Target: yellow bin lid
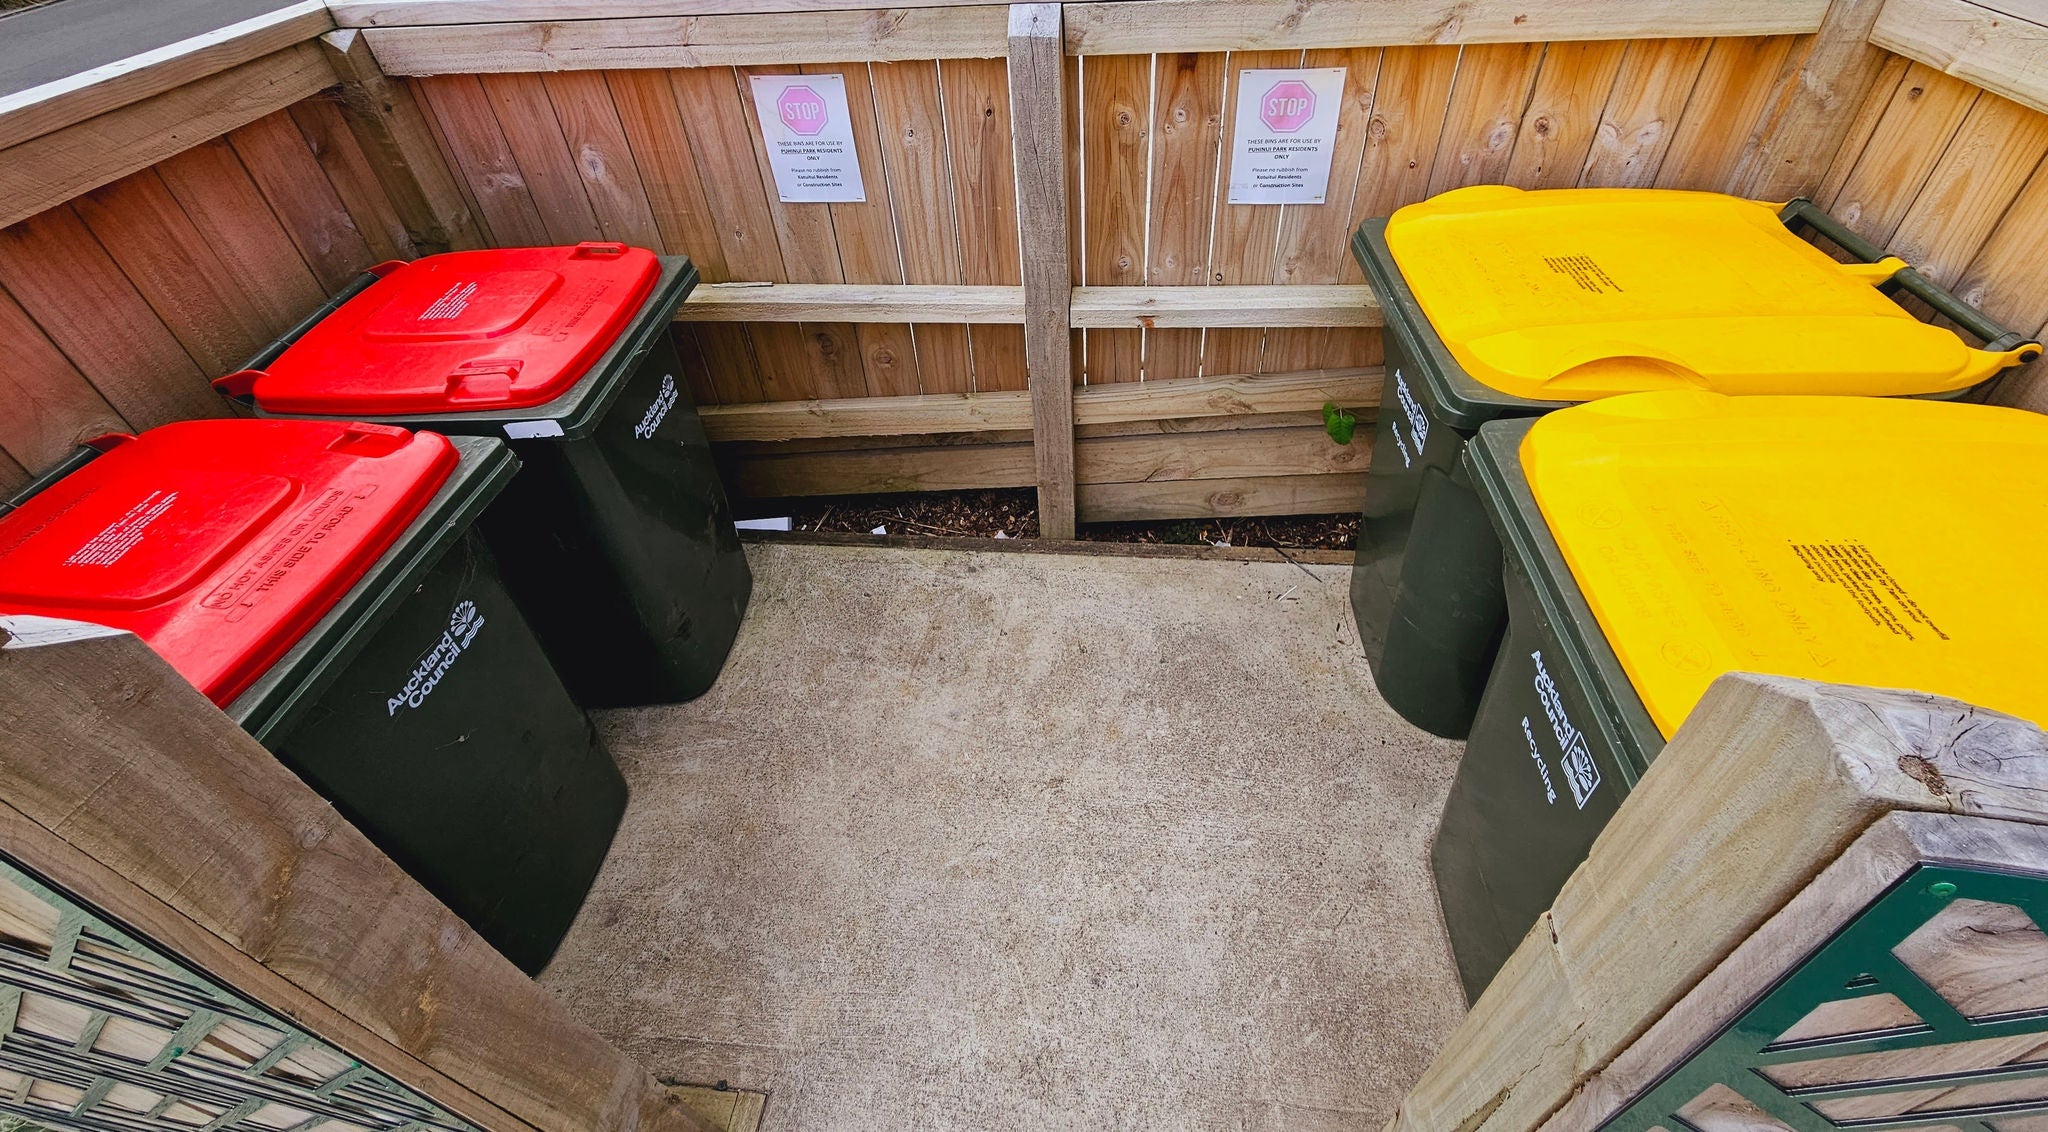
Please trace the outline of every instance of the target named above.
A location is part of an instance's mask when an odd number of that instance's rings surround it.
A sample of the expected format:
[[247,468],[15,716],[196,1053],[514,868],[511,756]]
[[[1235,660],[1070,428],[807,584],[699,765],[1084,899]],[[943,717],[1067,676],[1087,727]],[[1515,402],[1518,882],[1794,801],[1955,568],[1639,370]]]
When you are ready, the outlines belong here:
[[1402,208],[1386,224],[1386,240],[1401,272],[1438,335],[1471,377],[1503,393],[1541,400],[1582,400],[1642,390],[1697,388],[1733,394],[1911,395],[1966,388],[2025,358],[1972,348],[1950,330],[1921,322],[1874,288],[1906,264],[1891,256],[1875,264],[1840,264],[1787,229],[1773,206],[1715,193],[1641,189],[1522,190],[1503,186],[1474,186]]
[[1695,391],[1670,391],[1608,399],[1553,412],[1530,428],[1519,453],[1531,490],[1573,576],[1654,722],[1669,738],[1719,674],[1742,671],[1938,693],[2048,725],[2048,608],[2037,593],[2048,556],[2048,415],[1973,404],[1829,397],[1735,398]]

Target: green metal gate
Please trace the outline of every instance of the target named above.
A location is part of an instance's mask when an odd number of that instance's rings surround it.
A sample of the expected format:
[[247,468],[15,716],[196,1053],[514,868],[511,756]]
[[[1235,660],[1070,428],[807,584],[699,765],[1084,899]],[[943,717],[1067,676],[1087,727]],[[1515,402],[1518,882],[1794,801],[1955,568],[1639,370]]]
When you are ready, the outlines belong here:
[[[1700,1132],[1680,1111],[1719,1084],[1781,1124],[1799,1132],[1950,1127],[1966,1132],[2013,1132],[1995,1120],[2048,1111],[2048,1081],[2029,1091],[2030,1099],[1915,1098],[1909,1110],[1895,1115],[1830,1118],[1819,1106],[1834,1101],[2048,1078],[2048,998],[2015,1009],[1966,1017],[1895,953],[1902,943],[1963,899],[2021,909],[2034,925],[2048,932],[2048,878],[1975,869],[1924,865],[1914,869],[1701,1049],[1600,1127],[1611,1132],[1643,1132],[1659,1126],[1672,1132]],[[1772,1077],[1773,1069],[1822,1059],[1916,1050],[2043,1034],[2042,1048],[2017,1060],[1966,1069],[1799,1086],[1782,1085]],[[1891,994],[1920,1018],[1918,1023],[1826,1037],[1779,1039],[1822,1004]]]

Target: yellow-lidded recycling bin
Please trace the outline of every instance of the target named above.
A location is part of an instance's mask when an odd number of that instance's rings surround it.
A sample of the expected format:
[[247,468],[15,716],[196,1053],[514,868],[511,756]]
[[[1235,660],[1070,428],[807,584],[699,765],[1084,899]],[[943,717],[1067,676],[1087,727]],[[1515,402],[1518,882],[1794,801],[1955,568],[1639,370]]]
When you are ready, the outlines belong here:
[[1434,872],[1462,978],[1475,998],[1584,855],[1624,795],[1720,674],[1742,671],[1932,692],[2047,723],[2048,607],[2032,596],[2048,553],[2048,416],[2004,408],[1920,400],[1834,397],[1734,398],[1695,390],[1625,396],[1483,427],[1465,455],[1468,473],[1505,546],[1509,626],[1431,853]]
[[[1782,208],[1713,193],[1616,189],[1530,191],[1481,185],[1447,193],[1360,226],[1352,244],[1385,313],[1386,374],[1351,595],[1361,637],[1383,695],[1405,718],[1438,734],[1462,738],[1470,724],[1505,617],[1490,527],[1459,470],[1459,455],[1475,429],[1489,420],[1537,415],[1577,402],[1647,390],[1696,389],[1735,394],[1955,395],[2041,351],[1847,231],[1803,200]],[[1984,343],[1975,348],[1952,330],[1918,320],[1893,295],[1918,297]],[[1801,237],[1816,229],[1865,263],[1840,263]]]

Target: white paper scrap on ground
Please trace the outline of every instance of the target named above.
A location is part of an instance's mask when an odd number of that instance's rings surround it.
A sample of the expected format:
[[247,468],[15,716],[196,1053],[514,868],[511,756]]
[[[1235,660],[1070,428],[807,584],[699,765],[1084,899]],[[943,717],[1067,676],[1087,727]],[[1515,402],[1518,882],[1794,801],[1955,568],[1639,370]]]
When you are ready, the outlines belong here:
[[874,535],[886,535],[888,532],[886,526],[884,525],[872,529],[870,533]]
[[735,528],[741,530],[789,531],[793,530],[793,522],[791,517],[740,520],[735,521]]
[[864,202],[864,182],[855,146],[843,75],[750,75],[754,101],[780,202]]
[[1240,75],[1227,200],[1232,204],[1324,204],[1345,83],[1346,68],[1244,70]]

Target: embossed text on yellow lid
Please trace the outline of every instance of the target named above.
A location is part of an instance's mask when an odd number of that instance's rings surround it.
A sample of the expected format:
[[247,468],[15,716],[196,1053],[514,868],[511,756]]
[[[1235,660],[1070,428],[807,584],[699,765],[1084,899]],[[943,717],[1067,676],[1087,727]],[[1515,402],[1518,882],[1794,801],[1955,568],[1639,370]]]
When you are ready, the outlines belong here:
[[1520,459],[1538,505],[1584,597],[1654,722],[1669,737],[1719,674],[1744,671],[1939,693],[2048,725],[2048,609],[2037,593],[2048,554],[2048,415],[1973,404],[1838,397],[1735,398],[1681,390],[1607,399],[1551,413],[1530,428]]

